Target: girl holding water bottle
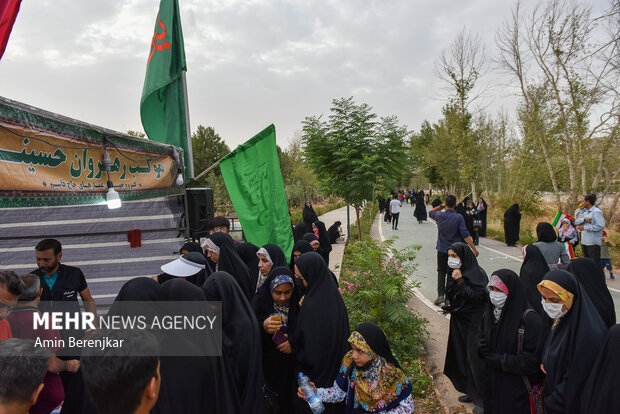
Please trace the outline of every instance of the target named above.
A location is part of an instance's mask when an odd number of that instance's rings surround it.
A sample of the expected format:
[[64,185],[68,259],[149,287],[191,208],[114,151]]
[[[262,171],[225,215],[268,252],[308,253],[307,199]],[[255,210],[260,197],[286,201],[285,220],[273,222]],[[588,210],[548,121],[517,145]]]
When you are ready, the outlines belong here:
[[[352,350],[347,353],[343,359],[340,370],[331,388],[315,388],[313,383],[310,383],[323,403],[334,403],[345,401],[345,414],[368,413],[405,414],[414,413],[413,400],[411,396],[412,386],[392,353],[386,337],[382,330],[376,325],[372,323],[363,323],[352,332],[348,340]],[[303,388],[298,387],[298,398],[306,399]]]

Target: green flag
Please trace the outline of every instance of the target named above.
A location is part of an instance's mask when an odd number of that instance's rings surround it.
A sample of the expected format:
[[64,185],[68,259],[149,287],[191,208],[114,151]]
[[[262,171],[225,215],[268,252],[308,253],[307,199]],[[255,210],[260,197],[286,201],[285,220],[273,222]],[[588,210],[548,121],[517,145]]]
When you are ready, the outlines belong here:
[[141,120],[146,134],[150,139],[183,148],[185,164],[185,177],[189,180],[191,153],[188,148],[185,101],[182,74],[186,67],[183,37],[177,0],[161,0],[148,59],[140,106]]
[[271,125],[251,139],[238,147],[220,160],[220,170],[245,235],[248,242],[261,246],[271,243],[276,244],[283,250],[287,259],[291,256],[293,245],[293,238],[287,202],[276,146],[275,126]]

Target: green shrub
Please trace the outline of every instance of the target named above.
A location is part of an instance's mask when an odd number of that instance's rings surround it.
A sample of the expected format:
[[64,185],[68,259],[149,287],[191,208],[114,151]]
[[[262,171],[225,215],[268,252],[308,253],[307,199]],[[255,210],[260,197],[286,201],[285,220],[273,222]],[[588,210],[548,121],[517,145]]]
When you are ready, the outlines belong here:
[[[363,322],[372,322],[378,324],[383,330],[388,338],[395,356],[401,363],[413,386],[414,397],[424,395],[430,389],[431,377],[425,373],[422,355],[424,354],[423,342],[428,336],[425,326],[426,320],[410,310],[406,305],[412,297],[415,284],[408,278],[415,268],[414,259],[419,246],[413,246],[399,251],[393,247],[393,239],[382,242],[368,239],[361,241],[351,241],[347,245],[343,261],[343,268],[340,279],[340,290],[348,310],[351,329]],[[367,220],[372,224],[373,215]],[[363,215],[361,222],[365,220]]]

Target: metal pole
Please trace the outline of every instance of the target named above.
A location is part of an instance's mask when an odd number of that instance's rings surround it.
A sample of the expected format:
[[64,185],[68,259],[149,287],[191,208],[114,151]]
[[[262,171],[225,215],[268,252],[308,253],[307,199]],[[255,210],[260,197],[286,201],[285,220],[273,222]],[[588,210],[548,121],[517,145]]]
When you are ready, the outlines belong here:
[[350,237],[350,207],[348,203],[347,206],[347,236],[346,241],[348,241]]
[[185,239],[189,241],[191,236],[190,233],[189,210],[188,201],[188,197],[187,186],[184,186],[183,201],[184,205],[185,225]]
[[187,144],[188,152],[187,156],[189,161],[189,175],[190,179],[194,177],[194,172],[193,155],[190,122],[188,95],[186,77],[186,72],[184,69],[182,72],[182,78],[184,94],[185,111],[186,119]]
[[190,185],[197,181],[205,175],[214,169],[219,166],[220,162],[218,161],[217,161],[199,174],[199,175],[191,179],[187,184],[188,185]]

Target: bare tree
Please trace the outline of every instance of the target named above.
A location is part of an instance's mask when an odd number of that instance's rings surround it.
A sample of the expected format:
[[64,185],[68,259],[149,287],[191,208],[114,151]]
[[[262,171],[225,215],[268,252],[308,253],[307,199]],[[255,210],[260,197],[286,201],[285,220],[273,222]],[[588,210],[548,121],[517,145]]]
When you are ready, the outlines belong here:
[[[594,150],[600,142],[607,142],[601,147],[611,148],[617,135],[611,132],[617,123],[620,112],[620,100],[616,88],[618,77],[613,65],[617,58],[613,52],[618,42],[609,41],[596,44],[593,32],[598,29],[599,21],[591,16],[591,9],[586,3],[577,1],[549,0],[540,3],[526,16],[522,15],[521,4],[517,3],[510,19],[506,21],[496,36],[500,65],[517,80],[524,107],[522,121],[528,125],[528,131],[536,137],[556,195],[557,204],[561,207],[562,162],[568,164],[568,188],[573,201],[581,194],[594,190],[600,179],[606,159],[605,155],[598,157]],[[599,165],[589,187],[587,180],[587,171],[597,157]],[[563,157],[558,157],[550,151],[553,145],[561,145]],[[544,105],[548,110],[541,118],[540,104]],[[538,102],[533,102],[534,97],[545,99]],[[601,114],[595,119],[594,114]]]

